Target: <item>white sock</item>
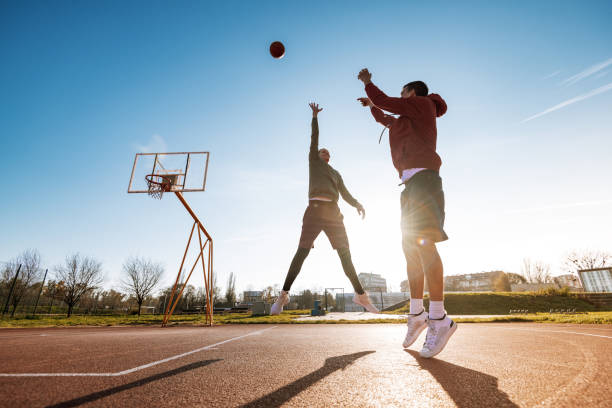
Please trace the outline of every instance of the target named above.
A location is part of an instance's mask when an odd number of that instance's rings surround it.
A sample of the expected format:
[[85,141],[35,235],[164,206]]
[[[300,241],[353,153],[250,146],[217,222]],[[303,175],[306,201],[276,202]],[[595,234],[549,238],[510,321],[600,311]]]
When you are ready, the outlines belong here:
[[410,309],[409,313],[412,314],[417,314],[424,310],[423,303],[423,299],[415,299],[411,298],[410,301]]
[[432,319],[441,319],[445,314],[444,306],[444,302],[442,301],[430,301],[429,306],[429,318]]

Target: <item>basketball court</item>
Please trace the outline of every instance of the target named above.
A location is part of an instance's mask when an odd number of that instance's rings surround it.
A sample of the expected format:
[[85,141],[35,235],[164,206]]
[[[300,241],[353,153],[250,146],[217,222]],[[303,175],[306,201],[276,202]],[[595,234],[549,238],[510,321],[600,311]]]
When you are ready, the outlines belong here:
[[612,379],[607,375],[611,362],[612,326],[536,324],[462,324],[449,345],[437,358],[426,360],[418,357],[418,345],[404,351],[401,346],[405,325],[381,324],[334,325],[243,325],[202,327],[9,329],[0,332],[2,371],[0,378],[3,405],[12,407],[135,406],[269,407],[284,406],[311,407],[430,406],[434,407],[607,406]]

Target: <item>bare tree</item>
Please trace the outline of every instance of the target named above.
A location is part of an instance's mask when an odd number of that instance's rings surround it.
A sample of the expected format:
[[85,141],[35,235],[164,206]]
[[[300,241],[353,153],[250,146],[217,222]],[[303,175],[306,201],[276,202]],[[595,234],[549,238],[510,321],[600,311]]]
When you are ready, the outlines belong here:
[[63,302],[67,304],[68,308],[67,316],[70,317],[74,307],[85,293],[95,289],[103,281],[102,272],[102,264],[94,259],[87,257],[82,257],[77,253],[67,257],[64,265],[60,265],[56,267],[56,274],[58,279],[64,282]]
[[138,306],[138,316],[140,316],[142,304],[146,298],[150,296],[156,286],[157,286],[164,271],[163,266],[159,263],[154,262],[143,258],[133,257],[129,257],[123,265],[123,271],[125,275],[122,281],[122,286],[129,294],[133,296]]
[[510,281],[507,275],[507,274],[502,271],[494,280],[493,285],[494,291],[499,292],[510,292],[511,290],[511,286]]
[[8,262],[5,267],[2,274],[2,279],[6,281],[11,282],[14,277],[20,264],[21,268],[14,287],[11,299],[10,300],[13,307],[11,314],[13,317],[19,304],[35,282],[40,278],[40,268],[41,258],[39,252],[35,249],[28,249],[23,252],[14,259]]
[[213,274],[212,288],[213,292],[213,306],[218,304],[222,302],[222,298],[221,289],[218,285],[217,279],[217,275]]
[[516,284],[525,283],[527,282],[524,276],[520,274],[508,272],[506,274],[510,284]]
[[236,279],[236,278],[233,272],[231,272],[228,279],[228,283],[227,285],[225,299],[226,297],[226,303],[227,303],[229,307],[233,307],[236,301],[235,283]]
[[541,261],[533,261],[528,258],[524,258],[523,261],[522,274],[528,283],[547,283],[552,282],[552,277],[550,273],[550,265],[546,264]]
[[608,264],[612,262],[612,253],[595,250],[575,250],[567,254],[563,262],[564,268],[569,272],[575,274],[579,270],[600,268],[608,266]]
[[269,286],[265,288],[262,293],[262,299],[267,303],[273,303],[271,302],[275,299],[274,292],[275,294],[274,288],[273,286]]

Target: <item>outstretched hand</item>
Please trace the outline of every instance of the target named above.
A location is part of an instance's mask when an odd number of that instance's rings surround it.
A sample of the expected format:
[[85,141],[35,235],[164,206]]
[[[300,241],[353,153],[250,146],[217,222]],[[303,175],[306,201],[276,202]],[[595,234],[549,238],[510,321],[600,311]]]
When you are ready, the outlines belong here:
[[319,108],[319,105],[316,103],[313,102],[309,103],[309,105],[311,108],[313,113],[313,117],[317,117],[318,113],[322,111],[323,109],[324,108]]
[[358,214],[363,218],[361,219],[365,219],[365,211],[364,207],[360,205],[357,209]]
[[372,75],[368,70],[369,69],[365,68],[361,70],[358,75],[358,79],[360,80],[366,85],[370,83],[371,83],[371,79]]
[[361,97],[363,98],[357,98],[357,99],[364,107],[366,106],[373,107],[374,105],[370,99],[365,97]]

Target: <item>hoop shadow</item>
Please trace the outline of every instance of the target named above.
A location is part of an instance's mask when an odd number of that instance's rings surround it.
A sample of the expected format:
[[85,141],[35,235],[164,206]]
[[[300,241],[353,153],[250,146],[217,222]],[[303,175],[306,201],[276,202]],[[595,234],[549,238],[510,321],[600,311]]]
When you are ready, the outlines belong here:
[[458,407],[518,407],[518,405],[511,401],[507,394],[498,388],[498,379],[493,376],[480,372],[443,361],[444,360],[422,358],[417,351],[411,350],[404,350],[408,353],[417,361],[421,368],[428,371],[438,382],[452,399]]
[[343,370],[360,358],[376,351],[364,351],[356,353],[327,358],[324,365],[319,369],[277,390],[258,399],[241,406],[243,408],[268,407],[279,407],[286,402],[298,394],[334,372],[342,369]]
[[214,359],[212,360],[205,360],[196,362],[165,372],[161,373],[125,384],[104,390],[96,392],[80,397],[49,406],[46,408],[59,408],[74,407],[110,396],[110,395],[137,387],[165,378],[169,377],[188,371],[200,368],[222,360],[220,359]]

